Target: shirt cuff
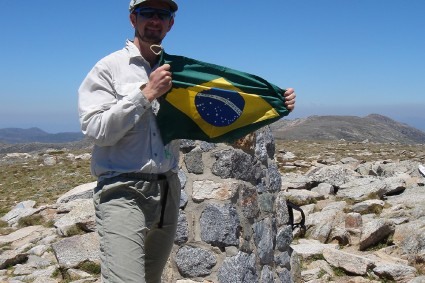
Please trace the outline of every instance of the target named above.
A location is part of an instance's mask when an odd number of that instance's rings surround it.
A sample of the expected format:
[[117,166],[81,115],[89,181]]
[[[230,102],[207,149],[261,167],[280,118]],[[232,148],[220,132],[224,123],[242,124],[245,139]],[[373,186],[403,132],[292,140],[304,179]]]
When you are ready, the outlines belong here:
[[144,112],[146,109],[150,108],[152,104],[149,101],[143,94],[144,93],[140,90],[140,86],[143,84],[139,84],[134,90],[133,92],[128,95],[128,99],[134,104],[139,111]]

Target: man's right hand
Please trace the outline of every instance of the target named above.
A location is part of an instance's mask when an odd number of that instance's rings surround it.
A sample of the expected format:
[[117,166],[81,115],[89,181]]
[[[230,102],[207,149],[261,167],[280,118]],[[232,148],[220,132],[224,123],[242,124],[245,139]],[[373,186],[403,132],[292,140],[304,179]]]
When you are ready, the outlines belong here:
[[151,73],[149,77],[149,81],[143,89],[143,94],[150,102],[159,97],[163,95],[171,89],[172,83],[172,79],[170,69],[170,64],[164,64],[156,69]]

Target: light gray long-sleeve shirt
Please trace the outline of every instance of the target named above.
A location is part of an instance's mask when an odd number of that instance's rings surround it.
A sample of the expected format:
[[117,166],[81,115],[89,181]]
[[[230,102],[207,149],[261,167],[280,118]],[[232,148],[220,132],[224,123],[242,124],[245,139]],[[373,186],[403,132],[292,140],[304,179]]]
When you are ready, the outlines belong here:
[[155,100],[150,103],[143,95],[140,86],[148,82],[149,76],[152,70],[149,64],[141,55],[139,50],[131,41],[127,40],[126,47],[105,57],[98,62],[88,74],[80,86],[78,100],[79,114],[82,132],[93,140],[95,144],[93,148],[91,170],[93,174],[101,179],[115,176],[121,173],[137,172],[150,173],[164,173],[170,170],[177,171],[179,155],[179,140],[173,141],[164,146],[156,121],[156,114],[159,108],[159,103]]

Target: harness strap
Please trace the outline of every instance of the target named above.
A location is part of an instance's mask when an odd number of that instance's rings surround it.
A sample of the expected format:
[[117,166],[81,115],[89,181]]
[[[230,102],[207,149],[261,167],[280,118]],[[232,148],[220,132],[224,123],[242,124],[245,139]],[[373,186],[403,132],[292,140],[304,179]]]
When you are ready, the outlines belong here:
[[[289,219],[288,225],[291,225],[293,231],[296,227],[299,227],[305,230],[306,229],[305,224],[305,215],[302,209],[297,205],[287,200],[288,201],[286,201],[288,209]],[[293,211],[294,209],[300,212],[302,217],[301,221],[298,223],[294,223],[294,216]]]

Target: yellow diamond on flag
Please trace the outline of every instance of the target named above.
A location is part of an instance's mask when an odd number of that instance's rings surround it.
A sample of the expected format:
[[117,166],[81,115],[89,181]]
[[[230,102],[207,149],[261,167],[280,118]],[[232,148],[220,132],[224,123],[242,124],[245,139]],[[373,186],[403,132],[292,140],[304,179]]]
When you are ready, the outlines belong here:
[[266,101],[258,95],[244,92],[222,77],[201,84],[185,88],[174,88],[167,94],[166,99],[169,103],[192,119],[208,137],[213,138],[220,136],[234,130],[245,126],[272,118],[279,117],[279,113]]

